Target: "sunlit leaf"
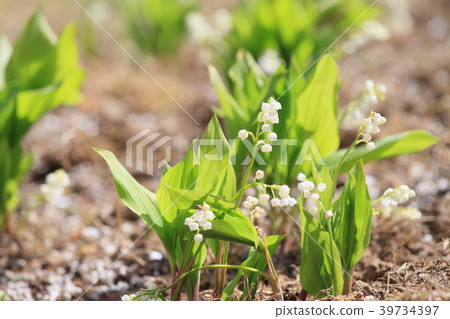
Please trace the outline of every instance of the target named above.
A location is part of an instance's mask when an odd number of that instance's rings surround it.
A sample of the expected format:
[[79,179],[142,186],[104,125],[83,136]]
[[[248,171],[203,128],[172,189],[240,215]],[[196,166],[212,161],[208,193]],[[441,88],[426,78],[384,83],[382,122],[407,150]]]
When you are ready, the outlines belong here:
[[343,282],[340,258],[338,249],[330,235],[311,214],[300,207],[301,213],[302,239],[301,238],[302,245],[300,271],[300,280],[303,288],[312,295],[316,295],[323,290],[331,288],[332,293],[335,295],[342,293]]
[[199,205],[205,202],[209,205],[211,210],[216,213],[216,217],[212,222],[212,229],[202,232],[205,238],[215,239],[240,243],[256,247],[258,243],[258,237],[255,228],[246,215],[233,203],[221,197],[203,192],[194,190],[189,190],[177,189],[166,186],[175,206],[180,209],[194,209],[195,205]]
[[[438,142],[437,138],[431,134],[423,130],[413,130],[393,135],[374,141],[376,148],[370,152],[363,146],[359,147],[351,152],[345,159],[341,168],[340,173],[346,172],[350,170],[361,157],[364,163],[375,160],[379,160],[404,154],[410,154],[422,151]],[[346,149],[344,149],[334,153],[326,158],[325,161],[330,169],[336,168],[340,160],[346,151]]]
[[359,161],[350,172],[343,190],[337,202],[335,214],[333,217],[333,235],[336,243],[344,262],[345,268],[349,269],[355,265],[360,259],[369,245],[372,214],[372,203],[366,183],[365,178],[364,169],[361,161]]

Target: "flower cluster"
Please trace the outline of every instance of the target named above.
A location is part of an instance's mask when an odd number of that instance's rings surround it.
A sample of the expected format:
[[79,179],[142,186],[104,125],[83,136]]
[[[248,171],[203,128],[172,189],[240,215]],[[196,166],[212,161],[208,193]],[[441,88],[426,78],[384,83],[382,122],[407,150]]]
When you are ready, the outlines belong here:
[[69,177],[64,169],[59,169],[51,173],[46,176],[46,183],[40,186],[40,190],[46,201],[58,208],[67,208],[69,205],[69,198],[64,195],[66,191],[70,184],[70,180]]
[[[387,27],[377,20],[370,20],[364,22],[361,27],[361,31],[352,33],[347,41],[344,42],[342,46],[347,54],[351,54],[355,52],[358,48],[363,46],[370,42],[371,43],[374,41],[387,41],[390,37],[390,31]],[[404,11],[409,12],[406,10],[397,10],[403,13]],[[395,19],[396,21],[401,19]]]
[[229,11],[225,9],[220,9],[215,12],[213,16],[214,19],[213,24],[210,23],[206,20],[204,15],[199,12],[193,12],[188,14],[186,18],[186,24],[188,28],[189,34],[192,39],[198,43],[202,44],[206,44],[215,43],[222,40],[222,38],[228,34],[232,26],[231,16]]
[[212,225],[210,221],[214,218],[214,214],[210,209],[209,205],[204,202],[203,205],[198,205],[196,210],[194,214],[190,217],[186,218],[184,225],[188,226],[191,231],[197,231],[197,233],[194,237],[194,242],[201,242],[203,239],[203,235],[198,232],[203,229],[204,231],[212,229]]
[[388,188],[384,193],[383,197],[384,197],[382,202],[385,207],[394,208],[396,208],[399,204],[403,203],[416,196],[416,194],[414,190],[409,188],[407,185],[402,185],[395,188],[396,189],[390,188]]
[[306,175],[302,173],[299,173],[297,177],[298,182],[298,188],[300,192],[303,196],[304,198],[308,198],[314,202],[315,202],[319,201],[320,197],[321,196],[317,193],[320,192],[324,192],[326,189],[326,184],[324,183],[319,183],[316,188],[316,186],[313,182],[306,179]]
[[260,200],[258,200],[258,198],[251,196],[247,196],[246,200],[243,203],[243,207],[247,209],[253,216],[254,218],[258,218],[265,213],[264,209],[256,205],[258,205],[261,201],[261,205],[263,205],[267,204],[268,200],[263,195],[266,195],[264,194],[262,195],[260,196]]
[[278,124],[279,122],[278,110],[282,108],[281,104],[272,98],[270,98],[268,103],[263,102],[261,108],[262,112],[261,112],[259,117],[259,121],[264,123],[269,122],[273,124]]
[[385,101],[386,86],[382,84],[378,83],[375,84],[372,80],[367,80],[363,85],[357,97],[347,106],[344,114],[343,123],[344,126],[350,128],[360,123],[363,118],[363,114],[367,113],[369,111],[370,107],[376,104],[380,101]]
[[269,144],[277,140],[277,135],[274,131],[273,133],[272,130],[271,124],[278,124],[279,122],[278,110],[282,108],[281,104],[272,98],[270,98],[268,103],[262,103],[261,111],[258,117],[259,121],[265,123],[261,127],[262,133],[267,133],[267,137],[268,143],[264,143],[261,148],[261,152],[271,152],[273,147]]
[[[272,98],[270,98],[268,103],[263,102],[261,107],[261,111],[258,116],[258,121],[263,123],[261,126],[261,132],[255,137],[252,132],[242,129],[238,132],[238,136],[241,140],[245,140],[251,135],[257,144],[262,144],[261,151],[265,153],[272,151],[272,146],[269,144],[277,140],[277,134],[272,131],[272,124],[276,124],[280,122],[279,121],[278,111],[282,108],[281,104]],[[259,136],[265,133],[267,133],[266,141],[258,140]]]
[[[308,180],[305,174],[301,172],[297,175],[298,184],[297,188],[299,189],[301,195],[303,195],[303,198],[309,199],[312,205],[308,210],[311,214],[317,214],[319,204],[323,208],[320,197],[321,197],[320,193],[323,193],[327,189],[327,185],[324,183],[318,183],[316,186],[314,182]],[[331,218],[333,215],[333,211],[328,211],[324,214],[327,218]]]
[[375,112],[371,112],[371,115],[366,119],[363,122],[364,131],[361,133],[362,137],[362,141],[367,142],[366,147],[369,151],[375,149],[375,144],[371,141],[373,136],[374,135],[380,132],[379,126],[384,124],[385,122],[386,124],[386,118]]
[[283,207],[288,206],[292,207],[296,205],[298,201],[294,198],[290,196],[290,188],[286,185],[281,185],[283,186],[279,186],[279,197],[281,198],[272,198],[271,203],[272,207]]
[[422,213],[417,209],[412,207],[402,207],[395,211],[401,216],[407,218],[411,220],[416,220],[421,218],[422,217]]
[[380,101],[384,101],[385,99],[386,89],[385,85],[379,83],[375,84],[372,80],[367,80],[364,84],[362,89],[358,100],[360,109],[364,109],[368,108],[368,106],[376,104]]
[[264,171],[260,170],[257,170],[255,174],[255,180],[262,180],[260,179],[264,178]]
[[231,30],[233,25],[232,17],[229,11],[225,9],[219,9],[212,14],[213,21],[208,21],[202,13],[196,12],[189,13],[186,18],[186,23],[190,37],[193,41],[201,46],[199,57],[200,62],[206,64],[210,64],[214,57],[214,53],[217,51],[222,51],[223,42]]
[[265,73],[270,76],[274,74],[280,65],[284,63],[283,59],[280,58],[278,53],[276,50],[272,49],[268,49],[263,52],[263,53],[258,59],[258,63]]

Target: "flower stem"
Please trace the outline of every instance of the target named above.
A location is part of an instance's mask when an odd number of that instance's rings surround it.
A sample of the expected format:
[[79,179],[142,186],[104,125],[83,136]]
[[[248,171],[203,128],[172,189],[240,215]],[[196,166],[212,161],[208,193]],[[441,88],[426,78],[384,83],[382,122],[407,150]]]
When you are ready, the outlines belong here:
[[[226,273],[223,268],[219,268],[221,269],[216,269],[215,274],[214,288],[214,292],[215,296],[221,296],[224,288],[225,286],[225,279]],[[217,264],[226,264],[226,261],[225,263],[223,262],[225,255],[225,251],[229,250],[228,249],[227,244],[225,241],[219,241],[219,246],[215,260]]]
[[[333,287],[334,295],[337,295],[337,276],[340,275],[335,273],[334,261],[331,262],[332,267],[333,283]],[[333,249],[334,240],[333,235],[332,227],[331,222],[331,218],[329,218],[327,223],[329,236],[330,236],[330,248]]]
[[273,264],[270,254],[268,250],[267,242],[265,236],[264,237],[264,248],[268,271],[270,279],[269,282],[271,285],[272,289],[274,293],[274,299],[277,301],[283,301],[283,296],[278,276],[277,275],[276,270]]
[[[258,149],[258,141],[260,133],[260,125],[258,125],[256,134],[255,143],[252,152],[251,160],[248,166],[244,177],[242,181],[240,189],[242,190],[246,185],[255,161],[255,157]],[[240,194],[238,197],[237,204],[239,204],[242,199],[243,195],[243,192],[240,192]]]

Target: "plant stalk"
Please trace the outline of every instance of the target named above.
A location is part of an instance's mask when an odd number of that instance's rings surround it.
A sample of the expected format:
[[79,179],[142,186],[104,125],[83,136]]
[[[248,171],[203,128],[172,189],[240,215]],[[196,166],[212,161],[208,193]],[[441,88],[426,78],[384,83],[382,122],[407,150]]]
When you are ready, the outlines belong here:
[[343,293],[344,295],[348,295],[350,293],[352,280],[353,275],[354,271],[354,266],[344,272],[344,278]]
[[275,301],[284,301],[282,291],[278,277],[270,255],[267,246],[266,238],[264,236],[264,243],[265,255],[267,263],[268,269],[269,278],[270,278],[269,282],[271,286],[274,293],[274,297]]
[[[222,295],[225,286],[226,280],[226,268],[220,268],[216,270],[215,274],[214,295],[218,297]],[[216,263],[226,265],[227,263],[228,256],[229,242],[224,241],[220,241],[217,257],[216,255]]]
[[232,265],[225,265],[218,264],[214,265],[207,265],[194,268],[187,271],[180,276],[173,282],[168,286],[158,291],[161,293],[170,289],[177,285],[179,281],[183,280],[185,277],[194,272],[197,271],[205,269],[234,269],[253,272],[257,273],[261,275],[269,281],[270,281],[270,279],[268,275],[254,268],[244,266]]

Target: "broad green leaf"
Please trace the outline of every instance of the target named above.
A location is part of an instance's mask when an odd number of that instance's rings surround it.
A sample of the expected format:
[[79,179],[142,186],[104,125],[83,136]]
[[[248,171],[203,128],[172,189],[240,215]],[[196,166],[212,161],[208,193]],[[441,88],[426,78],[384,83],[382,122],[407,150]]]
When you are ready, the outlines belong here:
[[57,71],[57,77],[71,71],[71,70],[79,68],[78,49],[76,43],[76,23],[71,23],[65,27],[60,36],[58,42],[56,49],[57,53],[56,59]]
[[112,152],[105,150],[93,148],[97,153],[105,159],[113,175],[117,191],[120,198],[125,205],[138,215],[151,227],[159,234],[163,234],[168,231],[163,229],[165,227],[170,227],[169,224],[164,223],[165,220],[161,213],[160,208],[156,200],[156,195],[138,183],[124,167],[120,163]]
[[[252,252],[249,256],[240,266],[244,266],[257,269],[264,272],[267,265],[266,257],[264,251],[259,251],[260,249],[252,251]],[[222,299],[227,299],[233,294],[241,279],[244,274],[244,270],[239,270],[233,279],[233,280],[228,283],[224,290],[222,295]],[[273,255],[278,246],[285,237],[285,235],[273,235],[266,238],[267,245],[270,256],[274,256]],[[257,286],[259,278],[258,274],[251,272],[246,274],[249,284]],[[262,249],[260,250],[264,249],[264,244],[260,238],[260,244],[257,246]]]
[[[213,116],[200,142],[198,154],[194,151],[194,142],[182,161],[166,172],[161,179],[161,185],[167,185],[174,188],[183,189],[193,189],[206,192],[210,192],[214,191],[217,195],[230,197],[234,196],[235,182],[234,170],[228,168],[224,170],[229,164],[229,146],[218,121],[216,116]],[[167,210],[165,216],[168,221],[172,221],[177,215],[177,208],[172,205],[172,200],[165,187],[159,187],[156,193],[157,198],[162,210]]]
[[[198,179],[195,185],[195,189],[207,192],[211,192],[216,185],[218,178],[218,173],[222,172],[223,168],[230,165],[230,151],[228,142],[224,135],[216,115],[214,115],[210,121],[200,142],[198,150],[198,162],[194,164],[198,165]],[[227,178],[227,174],[221,179]]]
[[339,138],[339,132],[337,116],[337,96],[336,89],[338,81],[338,68],[331,56],[325,55],[319,62],[312,78],[309,82],[306,88],[297,99],[297,124],[299,128],[299,138],[303,140],[312,139],[323,157],[327,156],[338,149],[340,141]]
[[2,152],[4,168],[8,170],[6,175],[1,176],[1,187],[3,196],[0,200],[1,215],[6,207],[10,211],[14,211],[19,201],[18,192],[19,185],[33,163],[31,154],[23,155],[21,147],[21,141],[32,125],[45,113],[63,104],[70,104],[80,102],[79,90],[85,73],[79,68],[75,36],[75,30],[73,25],[66,28],[58,39],[46,21],[40,8],[29,20],[12,50],[6,38],[0,36],[0,134],[3,144],[8,146],[8,151]]
[[343,259],[345,268],[348,270],[355,265],[360,259],[369,245],[372,215],[372,203],[366,183],[363,165],[361,159],[350,172],[343,190],[337,202],[337,205],[333,219],[333,235],[337,246]]
[[17,87],[21,90],[25,90],[35,88],[41,88],[51,84],[55,74],[55,66],[57,38],[51,29],[44,17],[40,8],[28,22],[24,30],[17,41],[10,60],[6,69],[6,81],[9,86]]
[[221,107],[219,112],[220,116],[224,118],[227,130],[230,137],[237,132],[244,123],[247,123],[251,120],[247,112],[245,112],[239,104],[231,94],[223,81],[220,76],[219,72],[213,66],[209,66],[209,76],[211,81],[214,86],[220,102]]
[[[359,159],[362,159],[364,163],[375,160],[379,160],[404,154],[416,153],[422,151],[438,142],[437,138],[431,134],[423,130],[413,130],[393,135],[374,141],[376,148],[370,152],[363,146],[359,147],[351,152],[345,159],[341,168],[340,173],[349,171]],[[346,149],[343,149],[327,157],[325,161],[330,169],[336,168],[340,160],[346,151]]]
[[177,217],[177,208],[173,205],[173,201],[166,189],[163,185],[168,185],[175,188],[188,189],[193,189],[198,178],[198,174],[199,166],[193,164],[197,161],[193,146],[193,142],[183,160],[168,170],[166,172],[162,177],[158,189],[156,193],[156,197],[162,211],[165,211],[165,218],[168,222],[172,222]]
[[300,280],[303,288],[312,295],[316,295],[324,289],[332,288],[332,294],[335,295],[342,293],[343,283],[342,272],[339,251],[330,235],[311,214],[300,207],[301,214],[302,238],[301,237],[302,244],[300,274]]
[[205,238],[209,238],[245,244],[251,246],[256,247],[258,243],[258,237],[254,226],[243,212],[233,203],[219,196],[195,190],[189,190],[177,189],[164,185],[172,198],[174,206],[180,209],[194,209],[196,205],[206,202],[212,211],[216,213],[216,217],[212,222],[212,229],[207,231],[202,232]]
[[69,24],[62,32],[58,41],[56,52],[57,55],[55,81],[61,82],[61,85],[55,93],[55,99],[54,103],[57,105],[66,104],[72,105],[81,102],[81,97],[80,90],[81,84],[85,76],[85,71],[79,67],[78,50],[76,43],[76,24]]
[[219,174],[217,183],[212,193],[223,196],[226,200],[231,200],[236,193],[236,178],[233,166],[231,165],[226,165]]

